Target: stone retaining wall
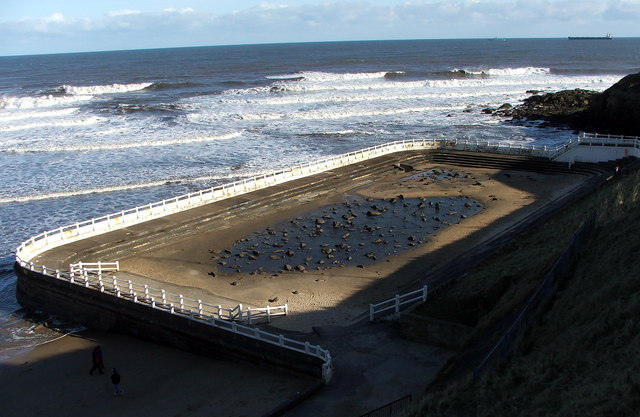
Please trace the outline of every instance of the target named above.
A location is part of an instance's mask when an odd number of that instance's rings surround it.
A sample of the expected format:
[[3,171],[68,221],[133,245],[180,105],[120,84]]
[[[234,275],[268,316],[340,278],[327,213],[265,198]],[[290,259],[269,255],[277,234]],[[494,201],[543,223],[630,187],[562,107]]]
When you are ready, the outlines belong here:
[[15,269],[17,276],[17,300],[27,308],[40,309],[98,329],[118,332],[210,357],[248,361],[258,364],[267,364],[297,374],[322,379],[324,362],[319,358],[235,333],[179,315],[170,314],[143,304],[136,303],[35,272],[23,269],[17,263]]

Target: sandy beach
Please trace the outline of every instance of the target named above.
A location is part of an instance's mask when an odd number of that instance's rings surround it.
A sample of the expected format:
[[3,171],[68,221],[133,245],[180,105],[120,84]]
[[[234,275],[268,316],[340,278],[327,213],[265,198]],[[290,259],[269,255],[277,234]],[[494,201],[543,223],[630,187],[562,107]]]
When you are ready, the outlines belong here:
[[[448,166],[417,159],[412,173],[390,168],[374,178],[346,184],[337,180],[342,186],[313,199],[306,195],[296,204],[261,205],[251,210],[229,211],[225,221],[212,223],[183,239],[173,239],[120,260],[123,272],[168,284],[186,294],[200,293],[254,306],[289,304],[290,315],[273,320],[271,327],[313,336],[316,329],[348,325],[366,316],[369,303],[381,301],[410,286],[424,283],[428,272],[498,234],[550,202],[578,187],[587,177],[575,175],[559,175]],[[124,336],[100,332],[86,332],[81,335],[71,335],[2,361],[0,403],[9,404],[7,416],[65,415],[108,416],[147,415],[186,416],[261,416],[314,383],[268,368],[201,357]],[[114,398],[107,375],[89,376],[90,351],[97,344],[102,345],[108,370],[116,365],[123,376],[124,396]],[[374,390],[352,396],[341,413],[327,408],[323,415],[345,415],[359,411]],[[439,351],[420,351],[431,358],[431,378],[449,355]],[[413,229],[401,229],[413,212],[419,220]],[[424,374],[400,382],[415,388]],[[412,209],[410,214],[392,215],[404,203]],[[377,376],[365,383],[375,386]],[[327,395],[342,396],[328,388]],[[356,213],[356,200],[364,213]],[[268,237],[277,236],[277,246]],[[464,215],[463,209],[475,209]],[[411,368],[411,358],[404,365]],[[322,401],[321,395],[311,401]],[[340,386],[340,370],[336,364]]]
[[[206,358],[125,336],[103,332],[87,331],[77,335],[69,335],[52,342],[3,358],[0,364],[0,402],[4,417],[69,416],[260,416],[300,391],[312,386],[315,382],[251,364]],[[89,374],[92,348],[101,345],[104,354],[105,374]],[[114,366],[122,376],[121,386],[126,392],[116,397],[109,377]]]

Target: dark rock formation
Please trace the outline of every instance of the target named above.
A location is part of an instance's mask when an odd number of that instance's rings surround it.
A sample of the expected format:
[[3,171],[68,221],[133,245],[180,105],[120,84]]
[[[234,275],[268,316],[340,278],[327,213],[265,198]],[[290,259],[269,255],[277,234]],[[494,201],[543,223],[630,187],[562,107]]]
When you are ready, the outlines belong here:
[[597,92],[579,89],[573,90],[565,90],[554,93],[549,93],[538,95],[533,95],[526,99],[518,106],[512,107],[507,103],[499,107],[493,114],[500,116],[511,117],[517,120],[525,119],[530,120],[542,120],[546,122],[550,125],[571,125],[573,120],[580,114],[589,108],[589,104],[598,94]]
[[602,133],[620,134],[634,136],[640,136],[640,73],[628,75],[593,99],[588,109],[582,122],[591,131]]
[[528,120],[543,120],[547,125],[556,126],[564,126],[580,131],[636,136],[640,136],[640,73],[626,76],[608,89],[601,93],[580,89],[559,91],[555,93],[536,94],[524,100],[523,104],[513,107],[506,103],[496,110],[490,109],[482,110],[497,116],[510,117],[515,121]]

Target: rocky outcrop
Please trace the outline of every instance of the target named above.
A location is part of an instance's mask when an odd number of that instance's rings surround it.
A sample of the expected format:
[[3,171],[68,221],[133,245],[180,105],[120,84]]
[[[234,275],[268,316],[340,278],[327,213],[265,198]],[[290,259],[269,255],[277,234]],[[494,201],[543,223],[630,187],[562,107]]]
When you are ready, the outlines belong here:
[[640,73],[629,75],[625,77],[611,87],[595,97],[590,104],[588,110],[585,112],[584,117],[580,122],[591,131],[606,133],[640,136]]
[[601,93],[580,89],[559,91],[554,93],[539,94],[532,90],[533,95],[524,100],[522,104],[512,107],[508,102],[496,109],[485,109],[484,112],[504,117],[511,117],[514,121],[531,120],[543,120],[547,125],[568,127],[580,131],[640,136],[640,73],[628,75],[605,91]]
[[528,118],[526,119],[566,122],[573,115],[585,111],[589,106],[591,101],[598,93],[591,91],[579,89],[567,90],[539,95],[533,95],[524,100],[523,104],[517,106],[510,109],[504,105],[499,108],[498,112],[502,111],[505,115],[519,119]]

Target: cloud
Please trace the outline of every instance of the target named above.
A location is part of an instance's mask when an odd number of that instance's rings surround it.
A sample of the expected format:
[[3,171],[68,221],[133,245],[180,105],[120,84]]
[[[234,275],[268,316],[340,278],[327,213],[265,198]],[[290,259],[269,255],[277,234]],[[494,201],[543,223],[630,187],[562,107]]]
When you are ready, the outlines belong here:
[[138,10],[122,9],[124,10],[113,11],[109,11],[106,15],[110,18],[116,18],[120,16],[135,15],[142,13]]
[[[57,13],[40,18],[0,23],[0,39],[14,39],[13,46],[0,46],[0,54],[21,53],[16,48],[23,48],[31,42],[31,48],[44,52],[51,52],[62,46],[72,50],[124,49],[172,46],[184,46],[247,43],[368,39],[491,37],[563,37],[569,34],[617,32],[618,36],[633,36],[637,34],[637,22],[640,17],[640,0],[565,0],[418,0],[386,4],[381,2],[355,1],[321,2],[299,5],[288,5],[281,2],[264,2],[242,10],[222,15],[190,8],[177,9],[169,8],[153,12],[126,9],[111,11],[98,18],[73,19]],[[54,43],[47,35],[55,35]],[[66,43],[59,40],[67,35]]]

